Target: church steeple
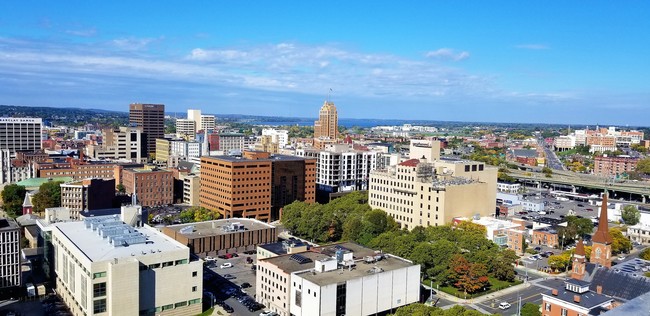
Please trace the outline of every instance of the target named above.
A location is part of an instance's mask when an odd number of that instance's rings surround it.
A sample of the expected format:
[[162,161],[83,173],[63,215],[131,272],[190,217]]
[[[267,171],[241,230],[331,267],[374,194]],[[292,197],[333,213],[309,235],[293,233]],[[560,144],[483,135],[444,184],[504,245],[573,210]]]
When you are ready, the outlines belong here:
[[593,234],[592,240],[593,244],[592,253],[590,260],[593,263],[599,264],[607,267],[611,267],[611,246],[613,239],[609,233],[608,222],[608,213],[607,190],[603,194],[603,198],[597,231]]
[[585,261],[586,263],[585,257],[586,257],[585,253],[584,244],[582,238],[577,242],[576,250],[573,256],[571,278],[581,280],[583,279],[585,272]]

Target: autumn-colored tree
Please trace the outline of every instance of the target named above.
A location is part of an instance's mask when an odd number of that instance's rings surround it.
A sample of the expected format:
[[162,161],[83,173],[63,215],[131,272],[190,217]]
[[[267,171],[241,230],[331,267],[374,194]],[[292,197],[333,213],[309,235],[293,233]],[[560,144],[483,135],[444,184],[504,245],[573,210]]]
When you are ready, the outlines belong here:
[[639,254],[639,258],[646,260],[650,260],[650,248],[646,248]]
[[187,209],[181,212],[179,217],[181,222],[184,223],[198,222],[214,220],[219,218],[221,216],[218,212],[207,209],[199,206],[195,206]]
[[487,267],[481,263],[471,263],[463,256],[459,254],[453,256],[450,262],[449,275],[450,280],[453,280],[453,285],[467,293],[474,293],[483,288],[489,284]]
[[611,237],[612,237],[613,241],[611,246],[612,254],[616,255],[617,254],[627,252],[632,248],[632,244],[630,240],[624,236],[619,228],[611,228],[609,231]]
[[570,254],[567,252],[557,255],[553,255],[549,256],[548,261],[549,266],[553,269],[558,270],[565,270],[568,266],[570,262]]

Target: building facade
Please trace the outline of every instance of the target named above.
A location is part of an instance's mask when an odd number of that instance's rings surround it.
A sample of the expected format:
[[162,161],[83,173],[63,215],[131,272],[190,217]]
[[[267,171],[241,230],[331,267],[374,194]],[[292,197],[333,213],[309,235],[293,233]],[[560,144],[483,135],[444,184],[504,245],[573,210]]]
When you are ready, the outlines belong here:
[[194,140],[196,133],[196,123],[194,120],[186,119],[176,119],[176,133],[177,137],[187,140]]
[[135,122],[136,126],[141,126],[146,140],[146,146],[141,146],[144,150],[142,156],[149,158],[149,154],[155,154],[156,139],[164,138],[164,104],[150,104],[135,103],[130,104],[129,119],[130,124]]
[[120,127],[117,129],[108,129],[103,131],[103,145],[91,145],[86,147],[88,156],[94,159],[107,160],[127,160],[138,163],[146,162],[147,158],[142,155],[142,149],[144,145],[142,127]]
[[145,206],[167,205],[173,203],[173,176],[171,171],[154,168],[155,169],[124,169],[122,173],[122,183],[124,186],[127,194],[135,194],[140,205]]
[[629,173],[635,170],[639,159],[630,157],[616,157],[596,156],[594,159],[594,174],[602,176],[614,177]]
[[10,118],[4,117],[0,119],[0,150],[8,149],[13,158],[17,151],[32,151],[41,149],[42,119],[40,118]]
[[212,150],[218,150],[223,151],[226,155],[232,151],[243,151],[245,148],[244,143],[245,135],[237,133],[222,133],[218,135],[219,139],[218,144],[218,149],[209,149]]
[[18,287],[22,285],[21,272],[21,235],[19,226],[13,219],[5,218],[0,218],[0,243],[3,247],[0,247],[0,260],[1,264],[0,275],[0,289]]
[[51,242],[52,242],[57,291],[61,296],[73,315],[195,315],[202,312],[203,261],[191,259],[188,247],[168,237],[149,226],[135,227],[123,223],[120,219],[113,216],[97,216],[78,221],[52,224]]
[[338,137],[338,116],[337,109],[333,102],[325,101],[319,112],[319,118],[314,124],[314,138],[317,139],[323,138],[324,139],[336,140]]
[[71,210],[73,218],[78,219],[79,213],[86,210],[88,211],[111,208],[115,195],[116,189],[115,179],[85,179],[80,181],[68,183],[63,183],[60,185],[61,189],[61,207],[67,207]]

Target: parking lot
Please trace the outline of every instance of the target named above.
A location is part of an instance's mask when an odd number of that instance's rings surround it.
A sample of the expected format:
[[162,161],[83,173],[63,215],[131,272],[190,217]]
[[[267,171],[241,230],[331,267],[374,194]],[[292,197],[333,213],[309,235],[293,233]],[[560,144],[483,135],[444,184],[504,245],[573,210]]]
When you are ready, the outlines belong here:
[[[245,302],[255,299],[256,272],[253,268],[256,257],[256,254],[246,254],[240,253],[237,257],[229,258],[218,258],[204,268],[204,291],[212,293],[217,303],[222,306],[225,304],[232,309],[231,314],[240,315],[258,315],[264,310],[264,306],[257,306],[253,308],[248,308],[253,304]],[[247,263],[249,257],[252,262]]]

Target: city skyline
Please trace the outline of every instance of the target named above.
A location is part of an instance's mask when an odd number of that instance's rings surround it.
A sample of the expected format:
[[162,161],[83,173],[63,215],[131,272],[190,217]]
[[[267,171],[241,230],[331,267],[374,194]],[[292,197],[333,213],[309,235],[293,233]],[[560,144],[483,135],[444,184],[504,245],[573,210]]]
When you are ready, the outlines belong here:
[[11,14],[0,17],[0,91],[3,104],[114,109],[133,103],[164,103],[169,113],[197,107],[208,113],[227,113],[311,117],[332,88],[331,100],[338,105],[340,118],[417,119],[453,121],[647,125],[641,114],[650,107],[647,83],[649,45],[643,41],[643,30],[650,29],[650,22],[643,16],[650,4],[639,2],[620,4],[597,2],[584,5],[578,2],[514,3],[499,6],[489,3],[468,3],[416,2],[408,6],[390,2],[331,3],[268,4],[251,7],[238,3],[206,3],[180,8],[158,3],[154,8],[145,3],[36,3],[3,4]]

